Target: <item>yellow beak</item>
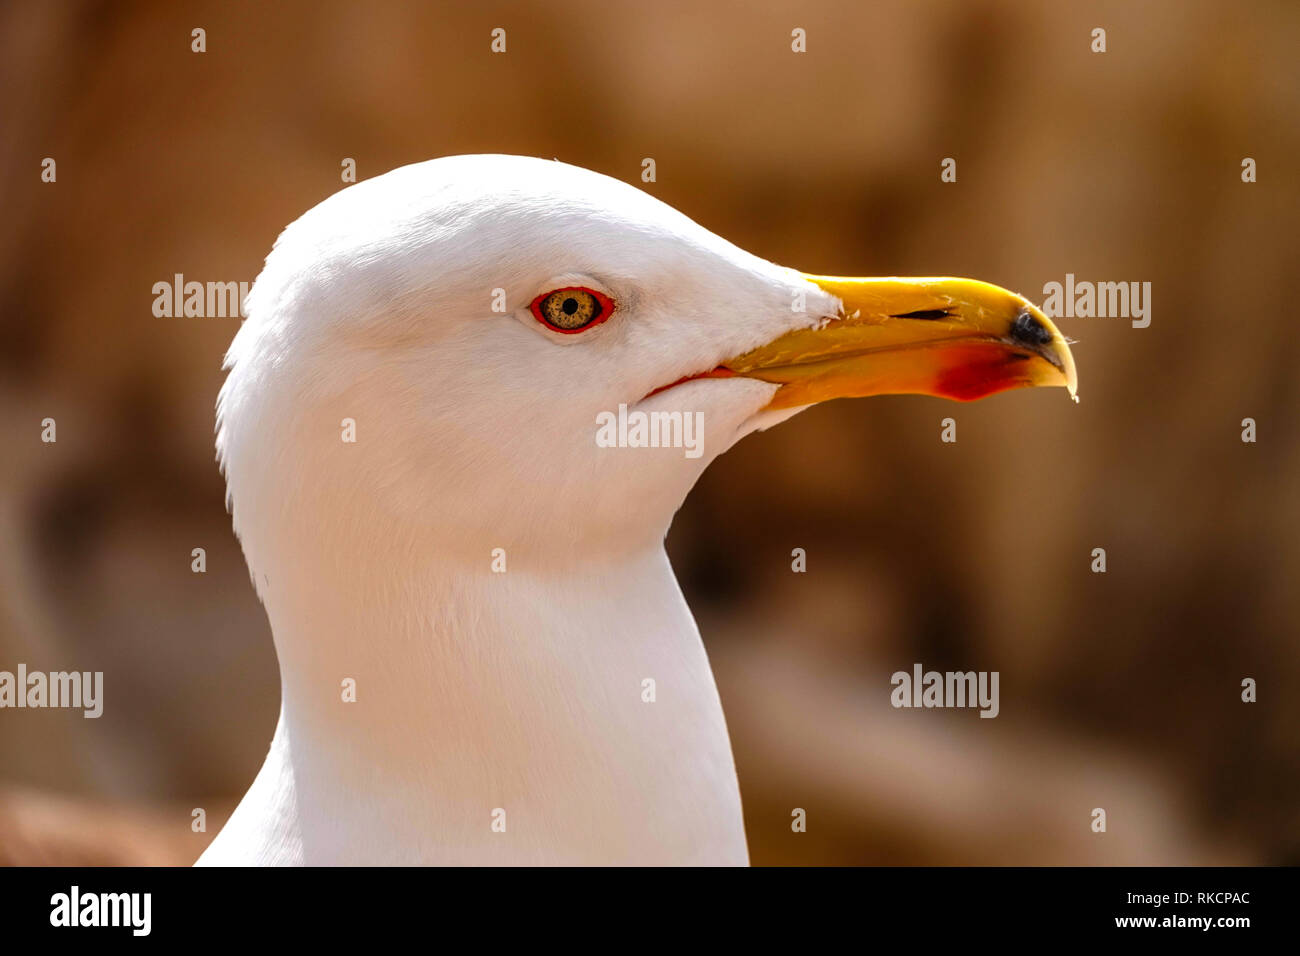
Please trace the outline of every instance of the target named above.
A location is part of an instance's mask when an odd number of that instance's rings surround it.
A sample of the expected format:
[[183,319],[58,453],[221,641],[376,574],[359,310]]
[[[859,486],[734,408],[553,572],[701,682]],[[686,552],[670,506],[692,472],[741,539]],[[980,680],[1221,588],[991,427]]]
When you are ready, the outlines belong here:
[[776,410],[839,398],[894,394],[926,394],[965,402],[1006,390],[1032,386],[1065,386],[1074,397],[1078,380],[1069,345],[1050,320],[1023,297],[988,283],[960,278],[843,278],[806,275],[807,279],[841,300],[841,313],[817,327],[793,331],[723,364],[728,372],[782,385],[768,407]]

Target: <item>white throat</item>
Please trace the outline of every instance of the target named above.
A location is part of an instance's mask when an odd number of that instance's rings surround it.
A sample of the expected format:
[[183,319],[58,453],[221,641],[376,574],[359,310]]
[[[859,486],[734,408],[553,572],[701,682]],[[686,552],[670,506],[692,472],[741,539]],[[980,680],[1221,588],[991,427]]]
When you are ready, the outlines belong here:
[[[655,544],[575,577],[565,569],[492,571],[486,555],[479,569],[434,558],[412,560],[400,571],[344,561],[295,563],[261,583],[282,667],[283,704],[271,751],[254,785],[199,863],[506,864],[746,864],[747,854],[738,788],[720,701],[699,635],[661,546]],[[346,679],[355,680],[355,703],[343,700]],[[654,681],[654,701],[647,701],[647,679]]]

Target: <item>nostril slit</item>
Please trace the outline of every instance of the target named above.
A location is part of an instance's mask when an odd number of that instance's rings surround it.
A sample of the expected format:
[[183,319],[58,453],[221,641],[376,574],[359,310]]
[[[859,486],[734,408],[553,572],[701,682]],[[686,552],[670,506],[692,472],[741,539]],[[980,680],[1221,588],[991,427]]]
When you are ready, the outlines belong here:
[[1010,330],[1010,335],[1015,340],[1035,345],[1044,345],[1052,341],[1053,336],[1050,330],[1028,311],[1024,309],[1017,317]]
[[953,316],[951,312],[941,309],[930,309],[928,310],[917,310],[912,312],[900,314],[895,314],[890,317],[901,318],[929,320],[935,320]]

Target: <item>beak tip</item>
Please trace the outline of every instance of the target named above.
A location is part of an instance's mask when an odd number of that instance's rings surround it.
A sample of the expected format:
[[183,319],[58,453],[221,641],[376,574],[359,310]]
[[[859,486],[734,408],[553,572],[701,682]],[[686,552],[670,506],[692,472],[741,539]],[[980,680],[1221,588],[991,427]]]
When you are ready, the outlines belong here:
[[1046,314],[1025,297],[979,280],[948,278],[844,278],[805,275],[805,279],[837,298],[840,312],[809,327],[793,330],[726,363],[735,373],[781,385],[774,407],[804,405],[836,398],[892,394],[926,394],[959,401],[970,401],[1010,389],[1031,386],[1064,386],[1077,404],[1077,374],[1069,343]]

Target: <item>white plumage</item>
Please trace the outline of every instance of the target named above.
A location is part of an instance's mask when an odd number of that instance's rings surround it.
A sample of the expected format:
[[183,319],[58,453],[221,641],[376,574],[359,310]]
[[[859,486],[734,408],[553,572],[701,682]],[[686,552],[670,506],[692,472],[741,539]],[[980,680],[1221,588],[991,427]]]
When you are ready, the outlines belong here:
[[[230,347],[218,438],[235,526],[274,630],[284,701],[267,764],[201,863],[746,863],[738,788],[721,708],[698,632],[662,548],[671,517],[706,464],[748,431],[791,412],[761,413],[777,386],[749,379],[697,380],[653,396],[641,407],[704,411],[704,456],[694,460],[673,449],[599,448],[593,438],[596,416],[835,311],[835,299],[793,273],[748,255],[630,185],[561,163],[507,156],[465,156],[405,167],[335,194],[284,230],[251,294],[246,321]],[[527,308],[538,292],[576,283],[608,291],[618,304],[616,317],[582,336],[560,336],[539,326]],[[803,285],[816,307],[805,315],[791,311],[791,283]],[[343,679],[356,680],[357,702],[341,701]],[[356,443],[340,440],[345,417],[356,421]],[[493,548],[505,549],[506,573],[491,570]],[[642,702],[643,679],[656,680],[657,701]],[[492,311],[495,289],[504,289],[508,313]],[[496,809],[505,810],[505,833],[492,830]]]
[[[412,165],[343,190],[304,215],[281,234],[249,298],[247,319],[230,348],[220,401],[218,444],[236,530],[272,626],[282,675],[282,711],[266,764],[200,864],[747,863],[741,803],[723,715],[706,654],[662,547],[671,518],[704,467],[741,437],[799,409],[764,410],[781,386],[751,377],[706,378],[651,392],[837,316],[851,334],[877,335],[824,284],[751,256],[630,185],[561,163],[507,156],[464,156]],[[597,416],[620,407],[703,413],[704,454],[694,459],[673,448],[605,448],[595,441]],[[569,286],[592,288],[617,303],[610,321],[574,336],[543,328],[528,307],[540,293]],[[900,323],[926,336],[974,333],[941,315],[961,279],[910,282]],[[1024,300],[978,283],[983,302],[968,325],[1011,322]],[[1039,342],[1042,369],[1073,387],[1073,372]],[[884,390],[860,377],[851,395]],[[507,571],[493,570],[493,549],[503,549]],[[977,344],[1011,347],[983,330]],[[655,681],[656,701],[643,701],[644,680]],[[356,702],[342,700],[346,680],[355,681]],[[343,441],[345,419],[354,423],[356,442]]]

